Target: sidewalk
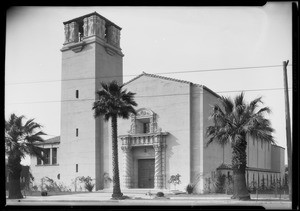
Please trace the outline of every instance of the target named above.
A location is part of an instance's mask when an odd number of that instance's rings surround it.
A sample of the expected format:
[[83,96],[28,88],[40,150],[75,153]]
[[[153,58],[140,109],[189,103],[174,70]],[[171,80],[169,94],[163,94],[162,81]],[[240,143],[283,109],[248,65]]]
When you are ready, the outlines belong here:
[[251,201],[244,201],[234,200],[230,199],[230,195],[221,194],[211,195],[194,195],[189,196],[171,195],[166,196],[169,198],[155,198],[155,195],[149,196],[144,193],[128,193],[124,192],[124,195],[129,196],[131,199],[119,200],[111,200],[111,192],[102,193],[104,192],[93,192],[91,193],[81,193],[69,195],[39,196],[28,196],[25,198],[18,200],[7,199],[6,201],[7,205],[14,206],[39,206],[48,205],[71,206],[115,206],[135,206],[139,205],[146,206],[193,206],[262,206],[268,209],[291,209],[291,202],[287,200],[279,200],[279,198],[260,198],[257,200],[253,196]]

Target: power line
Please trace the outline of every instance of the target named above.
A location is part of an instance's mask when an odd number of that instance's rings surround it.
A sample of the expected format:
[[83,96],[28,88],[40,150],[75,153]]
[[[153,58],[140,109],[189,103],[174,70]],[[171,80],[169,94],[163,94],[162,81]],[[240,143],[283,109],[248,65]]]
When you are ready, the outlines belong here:
[[[86,98],[88,99],[83,99],[77,100],[79,99],[69,100],[62,100],[44,101],[26,102],[6,103],[9,104],[29,104],[46,103],[54,103],[71,102],[75,102],[90,101],[94,101],[97,99],[91,98]],[[266,89],[257,89],[239,90],[222,91],[214,92],[217,93],[227,93],[238,92],[242,92],[261,91],[267,91],[278,90],[282,90],[285,88],[270,88]],[[192,93],[183,93],[181,94],[173,94],[155,95],[135,96],[135,98],[143,98],[148,97],[146,98],[153,97],[158,97],[175,96],[179,96],[188,95]],[[290,87],[289,90],[292,90]]]
[[[165,75],[170,74],[189,73],[205,72],[222,71],[234,70],[251,69],[267,68],[274,67],[282,67],[282,65],[269,65],[267,66],[263,66],[243,67],[228,68],[210,69],[196,70],[186,71],[182,71],[166,72],[162,72],[152,73],[150,74]],[[48,83],[65,81],[82,80],[91,80],[100,79],[96,77],[88,77],[86,78],[79,78],[60,80],[62,79],[53,80],[37,81],[27,82],[7,83],[6,82],[5,86],[14,85],[25,84],[44,83]],[[139,75],[141,74],[134,74],[132,75],[124,75],[108,76],[104,76],[99,78],[109,78],[128,77],[134,77]],[[291,64],[287,66],[292,66]]]

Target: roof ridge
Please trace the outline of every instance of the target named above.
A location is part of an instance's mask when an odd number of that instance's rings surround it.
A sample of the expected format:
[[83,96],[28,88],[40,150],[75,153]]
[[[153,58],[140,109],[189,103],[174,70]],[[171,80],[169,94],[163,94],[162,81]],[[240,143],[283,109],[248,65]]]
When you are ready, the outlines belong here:
[[144,75],[147,76],[152,77],[159,78],[167,80],[175,81],[176,82],[185,83],[197,86],[201,86],[201,87],[204,85],[197,84],[189,81],[177,79],[169,77],[159,75],[155,74],[145,73],[147,72],[142,71],[142,74],[139,75],[125,83],[122,85],[124,86],[130,83],[135,80]]
[[155,74],[145,73],[147,72],[142,71],[142,74],[139,75],[125,83],[122,85],[124,86],[139,78],[144,75],[146,76],[168,80],[177,82],[184,83],[195,86],[201,87],[209,92],[219,98],[221,96],[219,95],[204,85],[199,84],[184,80],[177,79],[169,77],[159,75]]

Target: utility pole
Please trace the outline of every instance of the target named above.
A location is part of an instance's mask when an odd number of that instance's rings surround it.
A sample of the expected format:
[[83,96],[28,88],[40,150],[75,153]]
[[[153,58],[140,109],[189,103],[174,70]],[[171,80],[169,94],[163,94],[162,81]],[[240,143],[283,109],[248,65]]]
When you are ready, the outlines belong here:
[[292,200],[292,152],[291,133],[290,119],[289,102],[288,90],[287,71],[287,67],[289,60],[285,61],[283,61],[283,68],[284,84],[285,102],[285,108],[286,126],[286,130],[287,148],[288,166],[288,177],[289,195],[289,199]]

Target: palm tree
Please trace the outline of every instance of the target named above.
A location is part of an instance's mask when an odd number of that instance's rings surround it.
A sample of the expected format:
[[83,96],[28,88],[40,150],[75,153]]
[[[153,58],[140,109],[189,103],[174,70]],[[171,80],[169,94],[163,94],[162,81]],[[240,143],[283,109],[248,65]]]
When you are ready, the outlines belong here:
[[20,183],[20,176],[22,168],[20,163],[22,158],[24,158],[26,154],[39,157],[44,160],[44,156],[42,155],[43,149],[35,145],[36,144],[44,141],[41,135],[47,135],[40,130],[41,125],[35,122],[34,123],[34,119],[29,119],[24,125],[23,122],[24,116],[18,116],[14,114],[11,114],[8,121],[5,121],[5,151],[8,158],[8,163],[7,163],[9,178],[9,199],[15,199],[24,198],[21,192]]
[[274,143],[273,137],[271,134],[274,130],[271,126],[270,121],[264,117],[264,113],[270,113],[271,111],[268,107],[264,107],[258,110],[259,103],[262,103],[261,96],[248,104],[244,101],[244,92],[234,98],[234,102],[230,97],[223,97],[219,98],[220,103],[223,108],[222,108],[217,104],[213,105],[212,113],[209,118],[213,120],[213,125],[208,127],[206,131],[206,134],[209,139],[207,143],[207,147],[211,142],[216,142],[225,146],[229,142],[231,143],[232,151],[232,164],[234,187],[232,198],[236,198],[242,200],[250,200],[250,195],[246,186],[245,171],[247,163],[246,158],[247,136],[270,143]]
[[104,120],[107,121],[111,118],[112,130],[112,158],[113,180],[113,191],[112,198],[122,198],[122,194],[120,188],[119,174],[118,161],[117,122],[117,118],[120,117],[124,119],[128,119],[131,114],[137,114],[133,106],[137,106],[137,104],[134,100],[135,93],[129,92],[126,90],[122,90],[123,85],[119,85],[115,80],[111,82],[107,83],[102,82],[101,85],[104,88],[96,92],[99,98],[99,99],[94,102],[93,107],[94,113],[94,117],[104,116]]

